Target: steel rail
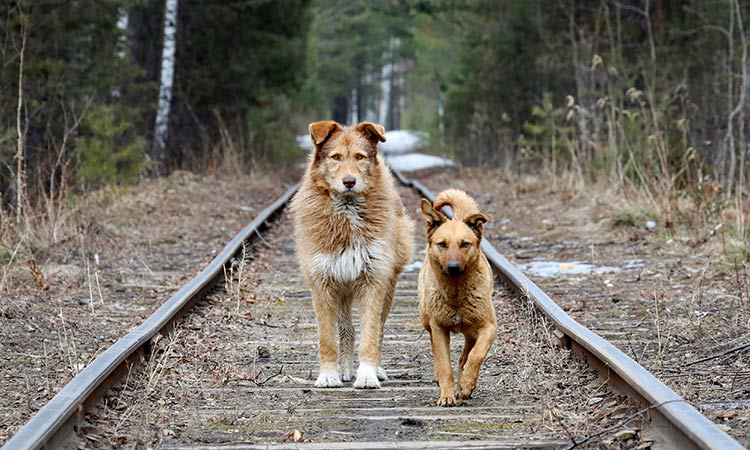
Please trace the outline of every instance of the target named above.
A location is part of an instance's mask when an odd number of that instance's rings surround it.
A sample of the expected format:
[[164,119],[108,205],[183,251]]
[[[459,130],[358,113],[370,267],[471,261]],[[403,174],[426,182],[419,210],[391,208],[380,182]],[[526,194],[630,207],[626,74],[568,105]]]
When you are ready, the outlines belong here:
[[[233,238],[208,266],[176,293],[145,321],[106,350],[75,377],[1,448],[5,450],[51,448],[62,447],[85,411],[90,407],[129,370],[130,366],[147,357],[152,339],[160,334],[167,334],[173,329],[175,321],[184,315],[214,284],[223,274],[223,268],[241,249],[243,242],[251,240],[267,221],[280,211],[299,187],[299,182],[261,212],[252,222]],[[640,365],[610,343],[571,318],[545,293],[496,250],[487,240],[482,240],[482,248],[491,263],[502,278],[519,293],[530,298],[545,316],[562,334],[561,343],[568,346],[598,371],[616,389],[625,393],[648,409],[652,429],[661,441],[654,444],[658,448],[729,450],[744,448]],[[402,185],[412,188],[425,198],[434,201],[434,194],[420,182],[406,178],[400,171],[391,170]]]
[[140,325],[108,348],[78,374],[3,446],[2,450],[14,450],[62,447],[85,411],[90,407],[129,370],[132,365],[148,356],[152,339],[160,334],[164,335],[172,331],[176,320],[183,316],[224,274],[224,268],[234,256],[241,251],[243,243],[253,239],[263,227],[265,223],[280,211],[299,187],[298,182],[267,207],[248,225],[229,242],[224,248],[202,271],[179,290]]
[[[487,239],[482,239],[481,247],[490,262],[502,278],[518,293],[531,299],[537,308],[562,334],[560,341],[597,370],[602,378],[607,380],[617,390],[626,394],[647,410],[643,413],[650,419],[649,431],[659,442],[655,442],[655,448],[722,450],[745,449],[741,445],[643,367],[608,341],[576,321],[558,306],[551,298],[492,246]],[[434,194],[420,182],[406,178],[401,172],[391,169],[400,183],[415,190],[422,196],[434,203]],[[453,216],[449,208],[444,208],[444,212]]]

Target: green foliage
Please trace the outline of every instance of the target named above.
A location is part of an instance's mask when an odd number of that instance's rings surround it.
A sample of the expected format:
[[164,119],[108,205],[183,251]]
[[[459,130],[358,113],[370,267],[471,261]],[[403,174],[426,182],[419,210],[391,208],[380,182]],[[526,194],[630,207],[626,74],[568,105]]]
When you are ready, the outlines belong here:
[[[62,173],[84,159],[73,137],[82,136],[79,140],[93,146],[96,138],[84,130],[76,130],[75,124],[80,117],[99,108],[91,105],[117,104],[118,113],[127,117],[133,132],[145,137],[147,113],[156,95],[149,92],[150,82],[142,78],[143,70],[132,62],[128,48],[128,30],[117,25],[138,0],[80,0],[73,2],[42,2],[18,0],[0,3],[0,26],[5,37],[0,46],[0,130],[9,130],[0,140],[0,164],[4,167],[15,167],[14,157],[16,145],[16,111],[18,99],[19,54],[25,34],[26,42],[24,54],[22,127],[25,131],[28,195],[37,195],[53,182],[69,178]],[[14,170],[2,170],[0,174],[0,187],[5,194],[14,188]],[[31,197],[27,200],[33,204],[39,197]],[[93,179],[93,174],[87,174],[86,179]],[[113,151],[105,145],[107,153]]]
[[740,244],[733,246],[727,250],[727,261],[732,264],[737,265],[741,265],[750,263],[750,245],[746,244]]
[[81,159],[78,175],[84,188],[98,187],[108,183],[127,184],[137,181],[147,162],[145,151],[146,146],[143,138],[134,134],[132,125],[124,116],[120,108],[109,105],[97,107],[86,116],[84,126],[87,136],[78,139],[77,146]]
[[544,93],[541,105],[534,105],[531,113],[533,120],[524,122],[523,127],[524,134],[518,140],[523,152],[522,157],[527,160],[534,160],[545,163],[552,161],[553,170],[557,168],[557,163],[561,158],[571,163],[574,155],[574,143],[569,139],[573,128],[566,122],[567,108],[553,107],[551,93]]
[[[345,123],[350,112],[355,111],[363,121],[370,111],[375,110],[380,99],[381,68],[388,62],[397,61],[412,54],[412,40],[410,35],[411,15],[410,2],[371,2],[364,0],[315,1],[308,49],[309,61],[308,70],[309,76],[306,87],[313,105],[313,113],[318,117],[330,117]],[[398,127],[398,121],[389,113],[388,123],[384,123],[387,129]],[[349,99],[352,92],[356,92],[356,101]]]
[[[214,146],[219,139],[219,116],[235,141],[245,146],[241,150],[249,161],[254,158],[273,158],[276,152],[286,152],[294,143],[294,131],[287,131],[296,120],[294,113],[301,107],[302,99],[299,93],[305,76],[307,37],[310,20],[308,0],[289,0],[282,7],[276,1],[260,0],[241,2],[207,2],[200,0],[181,0],[177,37],[177,56],[175,77],[178,94],[170,132],[171,164],[181,167]],[[245,142],[241,136],[251,136]]]
[[[297,144],[296,140],[297,130],[302,129],[303,125],[297,118],[296,106],[294,100],[288,98],[281,93],[263,102],[261,106],[250,109],[246,116],[246,122],[250,131],[249,139],[255,156],[263,160],[285,164],[297,161],[302,153]],[[290,122],[299,124],[299,126],[290,126]]]

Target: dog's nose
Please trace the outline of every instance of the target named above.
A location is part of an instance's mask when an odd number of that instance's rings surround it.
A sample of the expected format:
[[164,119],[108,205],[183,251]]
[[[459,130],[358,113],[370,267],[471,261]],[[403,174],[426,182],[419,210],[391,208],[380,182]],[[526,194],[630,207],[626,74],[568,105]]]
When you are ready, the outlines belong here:
[[348,189],[352,189],[356,184],[356,178],[350,175],[348,175],[343,178],[343,182],[344,186]]
[[446,270],[449,276],[450,275],[457,275],[461,273],[461,269],[459,264],[457,263],[449,263],[447,266]]

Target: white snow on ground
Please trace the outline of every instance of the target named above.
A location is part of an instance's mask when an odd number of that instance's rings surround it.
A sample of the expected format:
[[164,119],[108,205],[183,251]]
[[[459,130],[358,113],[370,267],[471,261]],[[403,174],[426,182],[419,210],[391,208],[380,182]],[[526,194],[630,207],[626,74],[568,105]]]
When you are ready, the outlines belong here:
[[605,266],[594,266],[590,264],[577,261],[567,262],[543,261],[535,261],[525,264],[518,265],[518,268],[523,272],[529,275],[543,277],[550,277],[570,275],[585,275],[593,273],[599,275],[607,273],[619,272],[623,270],[632,270],[643,266],[643,260],[630,260],[625,262],[621,267]]
[[[414,152],[423,148],[428,143],[428,137],[427,133],[423,132],[407,130],[393,130],[385,133],[386,142],[379,144],[379,148],[382,153],[392,155]],[[312,150],[313,146],[309,135],[298,135],[296,139],[299,147],[306,150]]]
[[299,147],[300,148],[307,151],[311,151],[313,147],[310,135],[298,135],[297,137],[296,135],[296,140]]
[[420,170],[435,167],[449,167],[454,165],[453,161],[448,159],[436,156],[416,153],[410,153],[410,154],[387,156],[386,159],[387,164],[392,168],[397,170],[407,172]]
[[422,261],[414,261],[404,266],[403,269],[404,272],[415,272],[420,270],[422,266]]
[[408,153],[414,152],[422,149],[427,143],[429,138],[427,133],[423,132],[407,130],[392,130],[385,133],[386,142],[379,144],[380,151],[385,154],[392,155]]
[[[406,172],[415,171],[435,167],[449,167],[454,165],[453,161],[441,157],[413,152],[423,148],[427,143],[429,139],[427,133],[417,131],[405,130],[393,130],[386,133],[386,142],[378,144],[380,151],[386,158],[388,165],[395,169]],[[296,139],[299,147],[307,151],[311,151],[313,146],[309,135],[298,135]]]

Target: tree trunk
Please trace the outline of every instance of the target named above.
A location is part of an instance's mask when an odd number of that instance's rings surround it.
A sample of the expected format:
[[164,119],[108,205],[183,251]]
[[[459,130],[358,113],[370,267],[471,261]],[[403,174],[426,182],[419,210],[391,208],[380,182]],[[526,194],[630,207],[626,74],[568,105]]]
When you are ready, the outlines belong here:
[[[178,0],[166,0],[164,20],[164,32],[160,82],[160,87],[155,125],[153,158],[159,166],[163,166],[165,159],[165,152],[168,133],[169,117],[171,104],[174,73],[175,59]],[[164,167],[159,167],[160,171]]]
[[333,120],[340,123],[344,124],[347,122],[349,114],[348,99],[346,95],[341,95],[335,97],[333,101]]
[[16,156],[17,162],[17,171],[16,175],[17,179],[17,201],[16,218],[18,223],[20,223],[24,207],[26,186],[25,167],[25,133],[22,126],[23,96],[23,86],[24,64],[25,53],[27,38],[27,25],[26,18],[21,12],[21,21],[22,25],[21,32],[21,48],[19,52],[18,94],[17,113],[16,119],[17,133],[17,152]]

